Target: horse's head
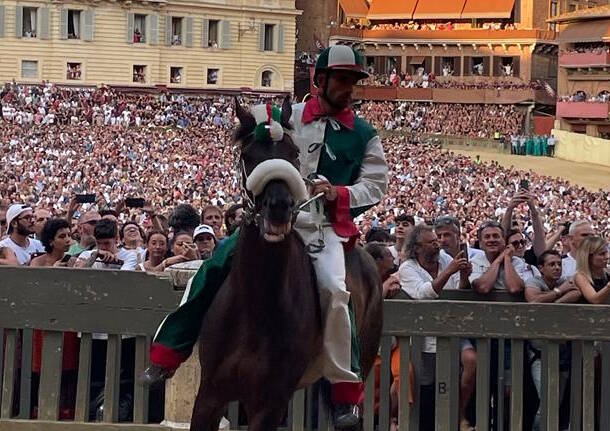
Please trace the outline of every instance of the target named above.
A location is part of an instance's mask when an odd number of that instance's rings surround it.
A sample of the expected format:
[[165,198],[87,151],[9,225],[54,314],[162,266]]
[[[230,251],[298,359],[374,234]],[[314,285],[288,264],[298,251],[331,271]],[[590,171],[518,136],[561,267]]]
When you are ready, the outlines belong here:
[[269,242],[281,242],[292,229],[293,216],[298,202],[307,199],[306,187],[299,172],[299,152],[290,135],[291,127],[289,123],[292,112],[290,97],[285,97],[281,112],[270,105],[257,105],[250,111],[244,108],[236,100],[236,113],[241,125],[236,133],[235,140],[241,147],[240,161],[242,172],[242,178],[251,201],[245,203],[248,210],[252,212],[265,240]]

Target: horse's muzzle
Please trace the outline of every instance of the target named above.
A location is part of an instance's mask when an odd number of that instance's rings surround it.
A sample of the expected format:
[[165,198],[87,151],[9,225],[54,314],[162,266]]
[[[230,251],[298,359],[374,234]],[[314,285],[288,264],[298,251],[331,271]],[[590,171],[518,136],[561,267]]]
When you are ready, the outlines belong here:
[[261,201],[262,207],[260,213],[262,221],[259,225],[262,235],[267,242],[282,242],[292,229],[295,203],[289,188],[285,182],[281,180],[273,180],[267,184],[264,190]]

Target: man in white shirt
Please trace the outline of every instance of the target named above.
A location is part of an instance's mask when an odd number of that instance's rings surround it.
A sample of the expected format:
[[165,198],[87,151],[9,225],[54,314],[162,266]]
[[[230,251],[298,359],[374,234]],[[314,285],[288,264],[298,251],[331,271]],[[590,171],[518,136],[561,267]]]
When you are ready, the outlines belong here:
[[136,270],[138,263],[138,254],[132,250],[124,250],[119,259],[118,240],[118,231],[116,222],[108,219],[102,219],[95,224],[94,235],[97,244],[97,248],[91,251],[87,250],[83,251],[79,256],[74,266],[78,268],[106,269],[121,270]]
[[472,272],[469,278],[472,288],[479,293],[487,294],[492,290],[505,290],[513,294],[517,294],[523,291],[525,283],[532,275],[524,261],[514,256],[514,247],[510,244],[506,245],[505,233],[499,222],[487,221],[481,225],[477,233],[479,242],[484,254],[471,259]]
[[[472,268],[461,251],[453,258],[441,250],[439,240],[431,226],[420,224],[410,229],[405,242],[405,256],[407,260],[399,267],[399,278],[401,287],[412,299],[421,300],[437,299],[443,289],[451,289],[468,288],[468,276]],[[476,370],[476,353],[471,343],[467,340],[461,340],[461,360],[463,368],[460,389],[460,430],[470,430],[471,426],[464,417],[464,410],[470,399],[474,390]],[[425,337],[422,359],[421,385],[431,385],[434,381],[434,370],[436,347],[436,337]]]
[[564,278],[573,277],[576,272],[576,259],[573,257],[582,242],[586,237],[595,235],[595,232],[592,227],[591,223],[585,220],[579,220],[570,224],[570,227],[568,233],[568,239],[570,247],[570,252],[562,260],[562,277]]
[[19,265],[28,265],[31,259],[32,254],[45,251],[41,242],[30,237],[34,232],[34,217],[32,208],[24,204],[12,204],[6,212],[7,234],[8,236],[0,242],[0,247],[6,247],[11,249],[16,255]]

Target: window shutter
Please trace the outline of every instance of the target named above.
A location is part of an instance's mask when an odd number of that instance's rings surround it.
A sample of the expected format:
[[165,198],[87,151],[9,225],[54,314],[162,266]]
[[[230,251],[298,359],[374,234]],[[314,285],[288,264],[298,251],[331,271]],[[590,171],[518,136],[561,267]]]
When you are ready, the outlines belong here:
[[[60,39],[67,39],[68,35],[68,10],[66,9],[61,9],[60,12]],[[82,17],[81,20],[82,22]]]
[[454,76],[461,76],[461,57],[455,57],[453,58],[454,68]]
[[512,62],[513,76],[515,77],[519,77],[520,75],[520,58],[519,56],[515,56],[513,57],[512,58]]
[[231,23],[227,20],[223,20],[221,23],[221,29],[222,33],[221,40],[221,47],[224,49],[229,49],[231,46],[231,36],[230,27]]
[[203,19],[202,22],[202,47],[207,48],[209,44],[209,20],[207,19]]
[[84,22],[83,35],[82,39],[85,41],[92,41],[94,37],[94,10],[86,10],[80,13],[84,13]]
[[23,20],[23,7],[21,6],[16,6],[15,23],[15,35],[17,38],[21,38],[22,36]]
[[192,47],[193,43],[193,19],[192,17],[189,17],[185,18],[186,25],[185,40],[185,46],[188,47]]
[[265,47],[265,24],[263,23],[262,22],[259,26],[259,51],[264,51]]
[[134,33],[134,14],[129,12],[127,12],[127,27],[126,42],[129,43],[133,43]]
[[153,14],[148,16],[147,14],[146,19],[148,23],[148,32],[147,37],[150,45],[154,45],[158,44],[158,32],[159,34],[158,25],[158,15]]
[[165,24],[166,22],[165,29],[165,45],[170,47],[171,43],[172,23],[172,17],[168,15],[165,18]]
[[284,51],[284,36],[285,38],[284,28],[283,24],[280,24],[276,26],[277,30],[277,52],[279,53],[283,53]]
[[0,5],[0,38],[4,37],[5,33],[5,7],[4,5]]
[[37,18],[40,24],[39,29],[40,27],[39,35],[40,39],[45,39],[43,40],[49,39],[50,26],[49,25],[49,8],[39,7],[37,13]]

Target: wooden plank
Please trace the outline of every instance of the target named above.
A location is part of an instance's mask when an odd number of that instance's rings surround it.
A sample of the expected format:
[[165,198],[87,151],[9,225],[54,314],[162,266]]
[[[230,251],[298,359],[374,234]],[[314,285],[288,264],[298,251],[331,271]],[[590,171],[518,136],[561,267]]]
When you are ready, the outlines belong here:
[[[365,385],[365,390],[363,426],[364,431],[374,431],[375,425],[374,400],[375,394],[375,373],[372,369],[366,380]],[[319,421],[321,416],[319,411]]]
[[119,412],[120,371],[121,365],[121,335],[109,335],[107,342],[107,351],[105,375],[104,400],[103,422],[115,423],[118,422]]
[[5,353],[3,375],[2,398],[2,403],[0,407],[0,417],[4,419],[10,418],[12,414],[12,408],[15,394],[14,393],[16,351],[17,341],[17,330],[13,329],[6,329],[6,336]]
[[542,412],[543,422],[547,431],[552,431],[559,430],[559,420],[560,398],[559,400],[560,386],[559,357],[559,343],[555,341],[546,341],[546,360],[542,364],[542,374],[546,377],[544,386],[542,386],[543,393],[546,387],[546,411]]
[[21,364],[20,400],[19,414],[16,418],[23,419],[30,419],[31,401],[31,387],[32,383],[31,378],[33,346],[33,329],[25,329],[22,331]]
[[594,429],[595,401],[594,391],[595,384],[594,373],[595,369],[594,358],[594,349],[593,342],[585,341],[583,347],[583,387],[582,408],[583,416],[582,429],[588,431]]
[[[413,335],[456,337],[472,337],[489,338],[570,340],[575,339],[610,341],[610,327],[607,323],[610,306],[563,304],[501,303],[439,301],[441,300],[425,301],[385,300],[384,304],[384,335],[402,336]],[[572,324],[566,325],[566,320]]]
[[[6,281],[0,291],[0,316],[14,328],[32,328],[56,331],[122,333],[128,330],[130,335],[154,335],[159,324],[165,316],[179,304],[181,294],[173,290],[171,279],[164,275],[158,276],[140,272],[79,269],[49,268],[26,268],[0,267],[0,279]],[[20,304],[16,308],[10,304]]]
[[606,408],[610,405],[610,343],[606,342],[601,345],[601,379],[601,396],[600,405],[604,406],[600,412],[600,430],[610,430],[610,408]]
[[144,424],[148,423],[149,391],[149,387],[140,383],[137,377],[141,375],[148,365],[149,359],[150,337],[142,336],[136,337],[135,363],[134,374],[136,377],[134,380],[134,410],[133,417],[134,423]]
[[411,430],[419,430],[421,399],[420,395],[421,381],[422,353],[424,345],[424,338],[422,337],[413,336],[411,339],[411,356],[414,369],[414,391],[415,397],[411,412],[409,426]]
[[398,341],[400,356],[399,392],[398,397],[398,417],[399,429],[405,431],[410,431],[410,408],[409,401],[410,383],[409,372],[411,359],[410,344],[410,339],[406,337],[399,337]]
[[481,294],[472,290],[451,290],[442,290],[439,299],[446,301],[465,301],[488,302],[525,302],[525,298],[522,294],[518,295],[514,295],[506,291],[492,291],[486,294]]
[[293,397],[292,402],[292,416],[291,431],[305,431],[305,409],[306,393],[304,389],[301,389],[296,391]]
[[459,402],[459,383],[456,372],[452,369],[458,366],[459,362],[458,356],[459,344],[459,340],[445,337],[437,337],[436,365],[435,414],[436,431],[454,431],[455,426],[458,422],[458,416],[456,407]]
[[497,406],[496,410],[497,414],[495,419],[496,421],[496,429],[499,431],[504,431],[505,386],[504,364],[505,364],[505,339],[498,339],[498,357],[497,366],[498,370],[497,377],[497,395],[496,393]]
[[41,372],[40,377],[38,409],[38,418],[41,420],[58,420],[59,416],[59,409],[63,352],[63,333],[54,331],[45,331],[42,352]]
[[521,431],[521,427],[523,426],[523,340],[512,340],[510,356],[511,360],[511,384],[510,407],[510,429],[513,431]]
[[0,410],[1,412],[3,387],[4,363],[4,337],[5,329],[2,327],[0,327],[0,347],[0,361]]
[[379,418],[379,431],[389,431],[390,423],[390,394],[391,362],[392,338],[387,336],[386,336],[381,338],[381,357],[380,380],[380,395]]
[[490,340],[486,338],[480,338],[476,340],[477,359],[476,380],[476,428],[480,431],[488,431],[490,422],[489,419],[490,397],[490,365],[491,357]]
[[87,422],[89,417],[90,388],[91,376],[91,362],[92,336],[89,332],[81,334],[79,353],[79,362],[76,401],[75,410],[75,420],[78,422]]
[[239,429],[239,425],[238,421],[239,417],[239,403],[238,401],[234,401],[229,403],[228,408],[228,419],[230,423],[230,427],[235,430]]
[[583,341],[572,341],[571,375],[570,404],[570,431],[581,431],[582,396],[582,387],[583,345]]
[[56,422],[52,421],[30,420],[0,420],[0,431],[173,431],[168,427],[155,424],[144,425],[138,424],[115,424],[93,423],[87,423],[66,421]]

